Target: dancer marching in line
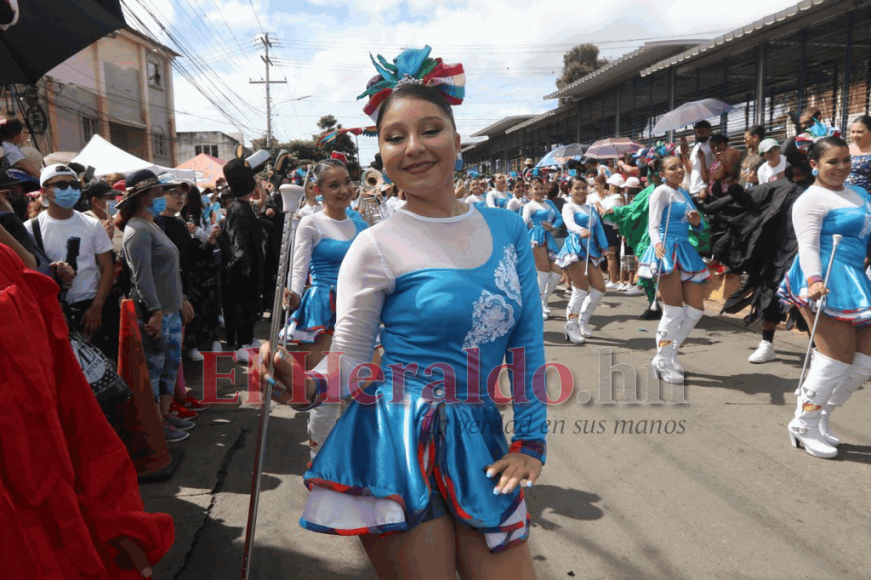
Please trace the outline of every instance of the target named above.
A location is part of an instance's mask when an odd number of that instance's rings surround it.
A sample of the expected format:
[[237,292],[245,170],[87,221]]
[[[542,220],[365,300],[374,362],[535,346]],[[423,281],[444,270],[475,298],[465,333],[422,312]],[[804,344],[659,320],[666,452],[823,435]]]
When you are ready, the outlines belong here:
[[584,337],[593,336],[589,326],[590,318],[605,294],[604,276],[599,266],[608,247],[607,239],[597,212],[592,206],[586,204],[588,185],[584,178],[576,177],[569,180],[571,201],[564,204],[562,211],[562,217],[570,233],[556,260],[556,264],[568,274],[571,284],[571,294],[566,313],[565,333],[567,340],[577,344],[585,343]]
[[528,202],[525,196],[526,195],[527,187],[526,182],[521,178],[517,178],[514,182],[512,188],[513,197],[509,199],[505,207],[510,211],[512,211],[522,216],[524,207]]
[[[332,349],[345,353],[340,361],[327,357],[305,380],[307,400],[318,406],[328,395],[353,399],[303,478],[311,492],[300,522],[304,528],[323,533],[358,535],[379,577],[429,579],[478,578],[537,578],[528,546],[529,517],[521,488],[538,480],[546,454],[546,406],[533,394],[532,376],[544,363],[543,322],[530,243],[522,220],[509,212],[470,206],[455,198],[452,175],[460,140],[450,105],[462,101],[464,78],[462,65],[449,65],[428,57],[428,48],[406,50],[391,64],[379,57],[381,78],[363,94],[372,96],[365,112],[376,113],[380,148],[386,170],[408,197],[407,207],[360,235],[348,253],[339,274],[338,318]],[[506,443],[499,408],[467,373],[469,356],[481,376],[520,355],[522,349],[526,371],[512,375],[515,398],[513,444]],[[357,364],[370,360],[380,320],[385,360],[373,385],[364,392],[349,379]],[[301,369],[280,351],[275,357],[277,378],[286,386]],[[457,426],[478,420],[495,426],[473,435]],[[453,378],[433,386],[433,367]],[[291,402],[290,394],[278,386],[278,401]]]
[[545,320],[550,316],[551,310],[547,305],[548,300],[562,277],[562,271],[555,271],[554,262],[559,249],[552,233],[563,225],[563,218],[552,201],[544,199],[544,185],[542,180],[536,176],[530,179],[531,199],[523,208],[522,216],[529,229],[528,233],[536,268],[538,275],[543,315]]
[[305,202],[296,213],[301,218],[323,211],[324,207],[319,199],[323,199],[316,193],[314,181],[309,179],[304,185],[305,197]]
[[470,186],[471,193],[463,201],[468,204],[481,208],[487,206],[485,198],[482,196],[483,190],[483,185],[481,180],[476,178],[471,181]]
[[[811,329],[821,299],[825,296],[821,318],[812,339],[816,347],[807,376],[801,385],[795,416],[788,426],[791,442],[796,448],[801,444],[809,455],[824,458],[836,458],[840,441],[829,429],[829,417],[836,407],[841,406],[871,375],[871,283],[862,269],[871,230],[871,197],[865,189],[844,184],[851,171],[851,156],[847,143],[840,138],[826,137],[816,142],[808,152],[808,159],[816,181],[793,203],[792,218],[798,243],[798,255],[782,283],[778,295],[783,301],[796,305]],[[830,278],[826,284],[823,277],[832,261]],[[833,251],[835,235],[842,236],[842,240]]]
[[[323,210],[308,215],[300,221],[295,237],[293,262],[290,285],[287,301],[289,309],[294,310],[289,328],[292,343],[308,345],[307,369],[315,368],[329,349],[336,322],[336,294],[339,269],[350,246],[359,233],[368,227],[365,222],[348,217],[346,211],[354,195],[354,188],[345,165],[340,160],[328,159],[318,163],[312,171],[314,192],[323,198]],[[317,407],[309,411],[308,432],[312,460],[338,420],[342,406],[337,404]],[[312,283],[305,288],[310,274]]]
[[710,276],[706,265],[689,241],[690,227],[699,232],[704,226],[702,218],[688,193],[680,187],[686,172],[679,157],[671,156],[660,160],[656,169],[662,176],[665,182],[654,190],[649,199],[649,222],[648,231],[651,243],[639,261],[638,276],[655,280],[663,302],[663,313],[656,333],[657,353],[651,364],[656,375],[669,383],[678,384],[683,382],[683,369],[677,359],[678,349],[699,321],[703,313],[703,284]]
[[508,185],[506,176],[502,173],[497,173],[494,177],[494,189],[489,190],[486,195],[486,202],[489,207],[506,208],[507,204],[511,197],[507,190]]

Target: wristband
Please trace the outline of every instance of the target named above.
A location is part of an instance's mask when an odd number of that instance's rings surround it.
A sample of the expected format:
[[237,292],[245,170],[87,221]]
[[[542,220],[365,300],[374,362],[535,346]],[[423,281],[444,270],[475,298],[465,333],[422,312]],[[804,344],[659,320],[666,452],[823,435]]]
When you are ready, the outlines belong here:
[[812,276],[807,279],[808,287],[809,289],[813,284],[818,283],[823,283],[824,285],[824,281],[822,277],[818,275],[814,275],[816,276]]

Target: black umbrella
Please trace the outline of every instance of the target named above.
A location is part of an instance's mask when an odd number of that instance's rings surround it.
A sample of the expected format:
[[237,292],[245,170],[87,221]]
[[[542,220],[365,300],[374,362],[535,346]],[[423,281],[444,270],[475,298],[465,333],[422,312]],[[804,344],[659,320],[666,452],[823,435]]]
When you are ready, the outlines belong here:
[[119,0],[28,0],[19,2],[20,13],[18,21],[7,30],[0,33],[0,85],[19,84],[34,84],[50,70],[107,34],[126,26]]

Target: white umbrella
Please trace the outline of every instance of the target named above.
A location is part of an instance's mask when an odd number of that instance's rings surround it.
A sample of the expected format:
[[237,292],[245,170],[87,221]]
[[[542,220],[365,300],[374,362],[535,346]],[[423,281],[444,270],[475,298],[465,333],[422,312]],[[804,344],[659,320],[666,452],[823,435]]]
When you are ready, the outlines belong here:
[[726,103],[712,98],[696,101],[688,102],[665,114],[655,125],[652,132],[654,134],[659,134],[678,129],[705,119],[713,118],[732,110],[732,107]]
[[590,146],[585,153],[587,157],[599,159],[606,158],[615,158],[628,153],[635,153],[645,146],[635,142],[628,138],[609,138],[597,141]]

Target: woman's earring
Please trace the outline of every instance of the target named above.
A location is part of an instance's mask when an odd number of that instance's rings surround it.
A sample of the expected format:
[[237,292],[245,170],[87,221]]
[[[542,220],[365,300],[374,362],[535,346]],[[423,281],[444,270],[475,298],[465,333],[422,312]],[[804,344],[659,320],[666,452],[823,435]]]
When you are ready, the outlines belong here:
[[817,176],[819,175],[819,172],[817,168],[813,168],[811,174],[816,177]]

